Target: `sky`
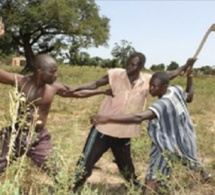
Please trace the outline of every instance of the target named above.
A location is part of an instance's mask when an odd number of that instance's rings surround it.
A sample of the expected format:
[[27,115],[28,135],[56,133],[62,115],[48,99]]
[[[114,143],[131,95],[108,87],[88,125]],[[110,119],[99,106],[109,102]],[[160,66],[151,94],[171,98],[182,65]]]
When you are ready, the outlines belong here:
[[[113,58],[111,52],[115,45],[115,43],[120,44],[121,40],[125,40],[131,43],[135,50],[144,53],[147,59],[145,67],[149,68],[154,64],[164,63],[165,65],[169,65],[173,61],[177,62],[179,65],[183,65],[189,57],[193,57],[202,39],[206,32],[215,21],[215,1],[170,1],[122,0],[94,0],[99,7],[99,12],[100,16],[107,16],[110,20],[110,36],[108,42],[108,47],[100,46],[97,48],[91,48],[87,50],[91,57],[98,56],[102,58]],[[201,51],[195,64],[196,68],[207,65],[215,65],[215,32],[211,32],[208,37]]]

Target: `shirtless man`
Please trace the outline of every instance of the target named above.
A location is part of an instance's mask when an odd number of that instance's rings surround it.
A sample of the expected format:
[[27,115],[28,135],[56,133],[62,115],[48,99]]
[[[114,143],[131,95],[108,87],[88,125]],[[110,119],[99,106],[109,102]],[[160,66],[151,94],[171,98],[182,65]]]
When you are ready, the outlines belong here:
[[[25,153],[29,157],[30,157],[35,164],[50,173],[48,166],[46,166],[48,156],[52,153],[51,135],[50,134],[45,127],[45,126],[52,102],[55,95],[58,95],[62,97],[76,97],[80,98],[85,97],[89,97],[93,95],[102,94],[106,91],[87,90],[71,93],[66,93],[70,88],[60,83],[55,82],[57,77],[57,64],[55,60],[50,56],[46,54],[41,54],[34,58],[34,71],[32,75],[24,76],[20,74],[11,73],[0,69],[0,83],[12,85],[17,85],[19,92],[24,93],[26,101],[25,104],[30,109],[26,112],[24,112],[22,106],[19,110],[19,115],[16,123],[14,128],[11,126],[3,129],[0,134],[0,145],[3,146],[0,152],[1,157],[0,160],[0,173],[3,172],[9,162],[6,157],[9,151],[9,145],[14,129],[17,135],[15,139],[13,144],[15,152],[15,157],[19,157]],[[26,126],[28,122],[33,123],[35,120],[40,122],[37,122],[34,129],[37,138],[29,143],[29,126]],[[3,24],[0,24],[0,36],[4,36],[4,28]],[[25,123],[19,121],[21,116],[21,118],[25,117]],[[52,173],[56,174],[52,169]],[[22,115],[27,114],[27,117]],[[35,116],[35,111],[37,113]]]

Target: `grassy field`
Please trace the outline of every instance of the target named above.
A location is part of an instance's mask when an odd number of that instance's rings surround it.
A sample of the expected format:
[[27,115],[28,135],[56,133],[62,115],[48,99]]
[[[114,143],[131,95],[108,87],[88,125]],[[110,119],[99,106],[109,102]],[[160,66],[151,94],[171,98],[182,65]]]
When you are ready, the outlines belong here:
[[[0,194],[9,195],[32,195],[42,195],[49,194],[50,190],[57,195],[72,194],[67,192],[69,180],[73,180],[75,165],[82,150],[91,126],[89,120],[90,116],[96,113],[104,96],[98,96],[84,99],[64,98],[56,96],[53,102],[47,125],[47,127],[52,134],[52,139],[55,149],[55,159],[59,168],[59,184],[53,185],[52,180],[44,173],[36,168],[32,162],[26,157],[21,158],[12,164],[1,177]],[[214,141],[215,135],[215,89],[215,77],[205,77],[203,78],[194,78],[195,90],[194,101],[188,105],[196,130],[199,158],[205,163],[212,174],[215,175],[215,145]],[[141,193],[134,190],[132,186],[128,186],[122,178],[114,162],[111,152],[107,152],[96,165],[92,175],[88,180],[81,193],[84,195],[122,195],[126,194],[131,195],[137,195]],[[188,171],[178,163],[174,166],[170,185],[171,195],[215,195],[215,183],[213,179],[210,183],[202,184],[198,174]],[[79,67],[59,66],[59,76],[58,81],[72,86],[76,86],[99,78],[106,74],[106,69],[87,67]],[[147,134],[146,127],[146,121],[142,125],[141,136],[132,140],[132,153],[137,175],[143,184],[149,160],[150,141]],[[9,106],[10,105],[9,92],[14,91],[13,87],[0,84],[0,128],[9,124]],[[176,83],[185,86],[185,77],[178,77],[171,83]],[[21,68],[14,68],[2,65],[0,68],[10,71],[19,72]],[[148,98],[148,105],[156,99]]]

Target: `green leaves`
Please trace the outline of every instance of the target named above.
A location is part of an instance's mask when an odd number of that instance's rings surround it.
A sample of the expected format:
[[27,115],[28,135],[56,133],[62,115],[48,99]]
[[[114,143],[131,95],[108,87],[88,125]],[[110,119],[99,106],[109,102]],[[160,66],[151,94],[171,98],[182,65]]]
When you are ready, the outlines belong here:
[[[60,53],[59,48],[59,38],[60,36],[61,43],[64,48],[64,44],[70,45],[73,37],[79,42],[79,47],[85,47],[97,46],[105,44],[109,37],[109,20],[107,17],[99,15],[99,9],[94,0],[32,0],[6,1],[0,0],[0,14],[3,18],[3,22],[5,23],[6,33],[5,37],[11,37],[13,40],[6,40],[9,38],[4,38],[1,43],[2,53],[7,52],[14,53],[14,50],[19,51],[16,53],[20,53],[24,52],[27,60],[27,64],[31,67],[32,63],[31,59],[38,53],[45,53],[55,51],[59,52],[54,54],[56,55]],[[7,50],[3,50],[6,45]],[[13,48],[15,49],[8,49]]]

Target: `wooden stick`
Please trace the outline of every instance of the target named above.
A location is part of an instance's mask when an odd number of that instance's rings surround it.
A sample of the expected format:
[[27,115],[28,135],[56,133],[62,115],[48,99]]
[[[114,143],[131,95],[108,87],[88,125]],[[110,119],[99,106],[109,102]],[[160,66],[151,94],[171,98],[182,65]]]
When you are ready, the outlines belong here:
[[[199,54],[203,46],[206,41],[207,38],[210,33],[210,32],[215,31],[215,24],[212,24],[210,28],[208,29],[203,38],[201,42],[200,43],[200,44],[193,57],[193,58],[197,58],[197,57]],[[186,72],[186,73],[190,72],[188,70],[192,69],[192,66],[190,66]]]
[[197,58],[197,57],[201,50],[203,46],[206,41],[207,38],[210,33],[210,32],[215,31],[215,24],[211,24],[213,25],[208,29],[201,42],[193,57],[193,58]]

